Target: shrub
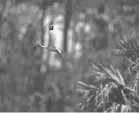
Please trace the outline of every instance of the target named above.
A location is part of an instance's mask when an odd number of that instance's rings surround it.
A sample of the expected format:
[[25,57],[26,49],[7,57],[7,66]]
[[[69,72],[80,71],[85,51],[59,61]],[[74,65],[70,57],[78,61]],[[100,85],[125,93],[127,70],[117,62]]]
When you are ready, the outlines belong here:
[[111,65],[109,67],[103,66],[104,65],[98,63],[94,64],[91,64],[92,70],[89,77],[93,77],[95,80],[91,85],[80,81],[77,82],[83,87],[77,90],[82,94],[83,100],[79,105],[81,109],[82,110],[86,111],[99,112],[138,112],[139,110],[139,90],[138,92],[139,86],[138,78],[139,72],[138,73],[139,65],[139,46],[137,38],[133,38],[129,37],[130,38],[125,37],[124,39],[120,40],[118,44],[117,45],[116,50],[114,50],[113,55],[116,55],[124,58],[125,62],[129,62],[126,64],[128,64],[127,69],[123,73],[118,70]]

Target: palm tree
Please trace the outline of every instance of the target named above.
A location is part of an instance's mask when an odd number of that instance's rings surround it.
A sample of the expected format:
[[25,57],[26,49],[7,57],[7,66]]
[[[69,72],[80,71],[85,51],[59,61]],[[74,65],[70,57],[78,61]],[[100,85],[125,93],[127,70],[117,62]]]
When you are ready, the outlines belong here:
[[[139,46],[137,38],[139,38],[137,36],[131,37],[131,34],[130,36],[125,38],[119,42],[116,49],[113,53],[114,54],[118,56],[122,56],[129,64],[127,70],[122,75],[119,70],[110,65],[109,67],[105,67],[100,64],[92,64],[92,70],[90,74],[95,80],[95,85],[89,85],[82,82],[78,83],[84,88],[82,88],[78,90],[83,96],[85,100],[79,104],[79,105],[83,111],[84,110],[88,109],[89,111],[98,112],[138,112],[139,110],[139,85],[138,78],[139,72],[138,74],[139,66]],[[127,78],[129,79],[124,79]]]

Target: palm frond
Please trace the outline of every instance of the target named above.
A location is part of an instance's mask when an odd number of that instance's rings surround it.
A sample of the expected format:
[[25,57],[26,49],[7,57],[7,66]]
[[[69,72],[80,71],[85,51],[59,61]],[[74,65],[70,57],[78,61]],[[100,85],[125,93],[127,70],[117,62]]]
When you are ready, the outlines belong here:
[[79,84],[85,87],[93,89],[99,89],[93,85],[89,85],[84,83],[85,82],[79,81],[78,80],[78,84]]
[[82,94],[88,93],[88,91],[83,89],[77,89],[78,92]]
[[[126,71],[122,74],[121,73],[118,69],[114,68],[111,64],[109,67],[103,66],[104,65],[98,63],[92,65],[90,74],[95,80],[95,86],[97,86],[97,88],[90,86],[87,84],[80,82],[78,83],[85,87],[87,91],[87,92],[83,94],[86,99],[83,104],[82,104],[84,108],[87,107],[91,106],[92,110],[92,111],[97,112],[101,111],[106,112],[124,112],[139,111],[139,81],[139,75],[138,77],[139,69],[139,46],[138,42],[136,38],[132,39],[129,36],[127,40],[127,37],[123,37],[125,38],[119,42],[116,49],[113,53],[114,54],[118,56],[123,56],[128,63],[128,66]],[[91,87],[92,89],[95,92],[91,92]],[[128,82],[126,81],[127,79],[128,81]]]
[[126,37],[122,40],[120,40],[115,51],[113,53],[114,55],[121,56],[125,56],[130,59],[134,57],[137,58],[139,58],[139,45],[136,37],[136,39],[131,38],[127,39]]
[[[106,68],[100,64],[98,64],[98,67],[101,68],[99,69],[103,71],[100,73],[105,73],[100,75],[101,77],[103,74],[103,78],[110,80],[117,83],[117,84],[125,86],[125,83],[123,78],[120,72],[118,71],[120,70],[114,69],[113,65],[112,67],[111,65],[109,69],[107,68]],[[97,74],[98,74],[98,73],[97,72]]]

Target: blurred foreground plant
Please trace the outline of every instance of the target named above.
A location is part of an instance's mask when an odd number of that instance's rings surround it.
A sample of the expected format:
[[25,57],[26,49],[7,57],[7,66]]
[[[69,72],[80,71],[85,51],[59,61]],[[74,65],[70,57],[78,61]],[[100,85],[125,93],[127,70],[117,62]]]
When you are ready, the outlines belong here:
[[[92,83],[96,85],[89,85],[82,82],[78,82],[83,88],[77,90],[83,95],[83,97],[84,101],[78,104],[81,108],[81,110],[87,110],[95,112],[138,112],[139,110],[139,90],[138,92],[139,86],[138,78],[139,72],[138,73],[139,65],[139,46],[137,38],[133,38],[129,37],[130,38],[125,37],[124,39],[120,40],[115,51],[114,50],[113,54],[118,56],[122,56],[127,63],[128,61],[128,65],[126,71],[122,73],[111,65],[108,67],[102,66],[102,65],[98,63],[96,64],[92,64],[92,70],[89,77],[93,77],[95,79],[94,83]],[[124,79],[127,78],[129,79]]]

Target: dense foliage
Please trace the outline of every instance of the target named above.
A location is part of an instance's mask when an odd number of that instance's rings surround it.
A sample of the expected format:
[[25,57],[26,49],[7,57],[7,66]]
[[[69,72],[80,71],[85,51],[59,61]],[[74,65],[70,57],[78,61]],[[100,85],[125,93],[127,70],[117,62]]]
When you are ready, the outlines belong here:
[[[81,82],[78,83],[85,87],[85,89],[80,89],[78,90],[82,93],[85,100],[84,102],[80,104],[82,109],[89,108],[87,110],[95,112],[121,112],[138,112],[139,110],[139,95],[138,88],[139,90],[138,79],[139,75],[138,70],[138,52],[139,46],[137,37],[134,39],[130,37],[130,39],[127,39],[125,38],[119,42],[117,48],[114,52],[115,55],[122,56],[128,63],[129,61],[128,66],[125,72],[121,74],[121,72],[117,69],[110,65],[110,67],[105,67],[100,64],[92,64],[92,70],[90,74],[90,77],[93,77],[95,80],[92,86]],[[128,81],[127,83],[125,82]]]

